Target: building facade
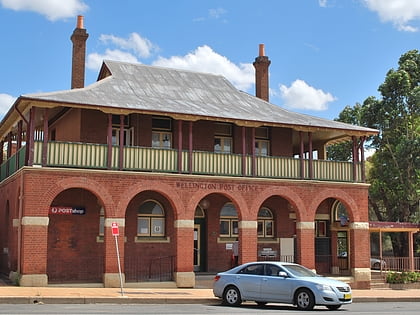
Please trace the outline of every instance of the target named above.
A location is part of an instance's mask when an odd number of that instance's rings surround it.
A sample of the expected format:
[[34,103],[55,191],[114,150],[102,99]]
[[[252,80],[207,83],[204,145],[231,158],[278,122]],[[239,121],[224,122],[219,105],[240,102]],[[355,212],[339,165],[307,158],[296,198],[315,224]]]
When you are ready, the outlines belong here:
[[[290,112],[268,102],[268,67],[270,62],[261,45],[259,55],[255,60],[257,97],[237,90],[222,76],[104,60],[97,82],[84,88],[84,44],[88,37],[80,16],[71,38],[73,43],[72,90],[19,96],[0,124],[0,138],[2,150],[0,176],[0,245],[2,249],[0,272],[17,275],[22,286],[45,286],[51,283],[100,282],[107,287],[118,287],[120,283],[116,249],[118,244],[123,280],[126,284],[148,281],[174,281],[178,287],[194,287],[196,272],[216,272],[228,269],[234,265],[233,249],[237,241],[239,263],[264,259],[293,261],[324,274],[349,275],[354,288],[370,288],[370,252],[368,212],[368,186],[364,180],[363,142],[374,130]],[[334,162],[325,160],[325,148],[328,144],[353,139],[353,162]],[[118,237],[112,233],[112,226],[118,226]]]

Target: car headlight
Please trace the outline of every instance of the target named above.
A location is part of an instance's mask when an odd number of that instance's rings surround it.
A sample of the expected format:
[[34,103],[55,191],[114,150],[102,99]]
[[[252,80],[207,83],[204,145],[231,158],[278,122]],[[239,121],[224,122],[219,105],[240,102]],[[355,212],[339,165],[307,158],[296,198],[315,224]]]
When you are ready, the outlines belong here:
[[316,286],[318,290],[327,291],[333,291],[331,287],[331,286],[323,284],[317,284]]

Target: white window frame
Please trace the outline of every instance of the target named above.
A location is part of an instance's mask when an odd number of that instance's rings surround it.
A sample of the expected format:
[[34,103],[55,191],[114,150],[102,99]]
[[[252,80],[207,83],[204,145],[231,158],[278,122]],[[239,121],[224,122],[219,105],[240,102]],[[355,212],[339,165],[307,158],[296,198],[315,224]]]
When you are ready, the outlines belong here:
[[[134,140],[134,128],[125,128],[123,129],[124,135],[124,145],[127,146],[133,146]],[[120,145],[120,128],[118,127],[113,127],[112,130],[112,144],[115,145]]]
[[[239,234],[239,223],[236,209],[233,205],[232,203],[226,203],[222,208],[220,212],[219,229],[220,238],[221,237],[237,237]],[[224,215],[222,214],[223,208],[226,206],[232,206],[235,211],[236,211],[236,215]],[[222,233],[221,228],[222,222],[228,225],[228,233]]]
[[[163,148],[167,149],[172,148],[172,134],[171,132],[163,131],[152,131],[152,147],[155,148]],[[155,137],[158,137],[159,140],[155,141]]]
[[[255,155],[258,156],[269,156],[270,154],[270,141],[268,140],[256,139],[255,142]],[[267,150],[265,151],[267,152],[263,152],[263,149]],[[262,147],[266,146],[265,147],[265,148]]]
[[[141,204],[139,209],[137,213],[137,237],[165,237],[165,231],[166,217],[165,212],[163,207],[160,203],[155,200],[146,200]],[[162,212],[161,214],[144,214],[140,213],[140,207],[147,202],[153,202],[157,204],[161,208]]]
[[[274,218],[273,214],[271,210],[265,207],[259,210],[259,213],[261,210],[265,210],[269,212],[271,216],[270,217],[266,216],[258,216],[257,225],[257,231],[258,237],[263,238],[273,238],[275,234],[274,231],[275,231]],[[267,231],[269,230],[268,225],[270,225],[271,223],[271,233],[270,235]]]
[[[228,153],[228,154],[232,153],[232,138],[230,137],[219,136],[215,136],[214,152],[217,153]],[[216,144],[216,141],[220,142],[220,147],[215,147],[219,144]]]

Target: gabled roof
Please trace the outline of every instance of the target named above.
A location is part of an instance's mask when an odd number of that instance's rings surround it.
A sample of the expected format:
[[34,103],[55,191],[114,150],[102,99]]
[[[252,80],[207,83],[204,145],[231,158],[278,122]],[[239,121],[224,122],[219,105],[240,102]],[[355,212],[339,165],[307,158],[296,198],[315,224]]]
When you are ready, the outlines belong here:
[[30,101],[41,102],[66,103],[71,106],[94,108],[108,112],[119,110],[126,112],[144,112],[181,117],[192,120],[205,119],[232,121],[240,125],[276,125],[301,127],[305,130],[315,128],[340,130],[347,134],[376,134],[376,130],[292,112],[236,89],[231,83],[221,76],[217,75],[122,62],[104,61],[98,81],[84,88],[56,92],[24,95],[20,98]]

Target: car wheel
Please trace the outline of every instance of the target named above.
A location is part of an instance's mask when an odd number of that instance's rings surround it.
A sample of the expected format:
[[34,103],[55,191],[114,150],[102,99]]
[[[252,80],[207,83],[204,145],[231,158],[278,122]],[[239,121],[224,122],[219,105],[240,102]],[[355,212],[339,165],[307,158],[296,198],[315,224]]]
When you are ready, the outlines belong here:
[[312,310],[315,304],[315,300],[312,292],[308,289],[300,289],[296,294],[295,299],[295,303],[298,309],[303,310]]
[[379,270],[380,268],[380,263],[379,262],[375,262],[373,265],[373,269]]
[[223,302],[225,305],[234,306],[238,306],[240,305],[242,301],[241,298],[240,293],[237,287],[231,286],[225,289],[223,296]]
[[338,309],[342,306],[340,305],[328,305],[326,306],[329,310],[333,311]]

